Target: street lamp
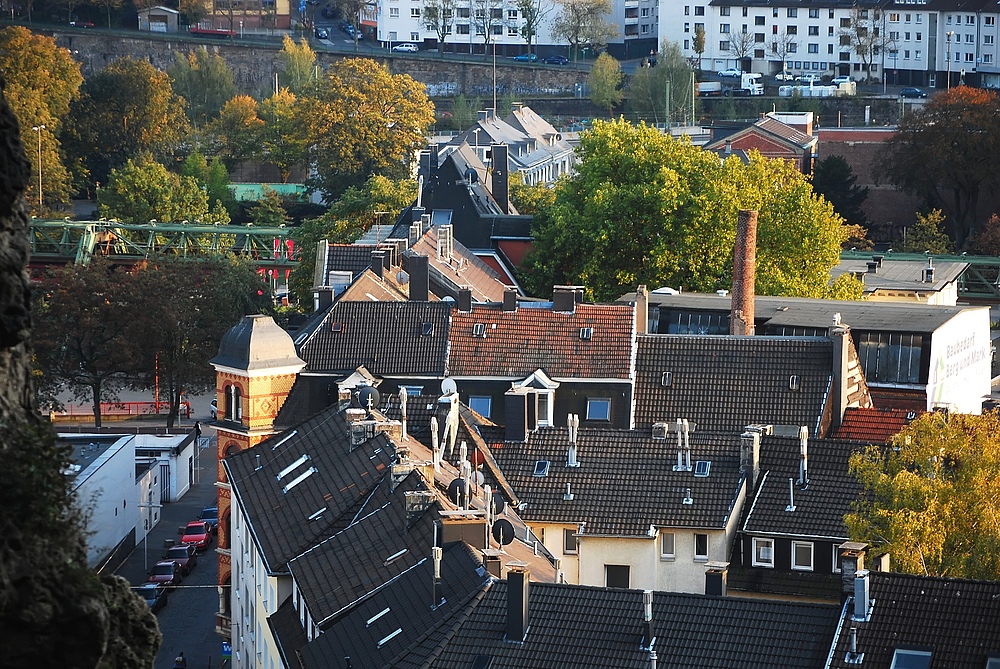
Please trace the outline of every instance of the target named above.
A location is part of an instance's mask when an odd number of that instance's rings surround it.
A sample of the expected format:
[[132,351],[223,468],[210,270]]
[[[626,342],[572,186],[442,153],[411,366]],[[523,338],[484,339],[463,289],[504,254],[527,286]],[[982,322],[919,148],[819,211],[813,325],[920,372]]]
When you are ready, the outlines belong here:
[[950,75],[951,53],[950,46],[952,37],[955,34],[954,31],[949,31],[946,33],[947,43],[947,52],[946,56],[947,64],[947,77],[946,90],[950,90]]
[[37,148],[38,161],[37,165],[38,173],[38,199],[39,209],[41,209],[43,196],[42,193],[42,165],[41,142],[41,130],[46,129],[45,125],[32,126],[32,130],[37,133]]

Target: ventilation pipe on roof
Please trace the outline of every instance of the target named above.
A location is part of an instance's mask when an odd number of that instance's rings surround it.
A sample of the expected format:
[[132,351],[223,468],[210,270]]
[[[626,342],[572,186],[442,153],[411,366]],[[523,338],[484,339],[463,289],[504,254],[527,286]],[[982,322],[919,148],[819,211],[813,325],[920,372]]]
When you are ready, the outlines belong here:
[[790,477],[788,480],[789,486],[789,503],[784,510],[787,512],[793,512],[797,509],[794,503],[794,479]]
[[675,471],[684,471],[683,460],[683,425],[682,420],[678,418],[676,422],[677,444],[677,462],[673,469]]
[[579,423],[579,417],[575,414],[568,414],[567,419],[567,423],[569,440],[569,444],[567,464],[568,467],[580,467],[577,452],[577,439]]
[[644,284],[638,286],[636,293],[635,312],[635,329],[637,334],[646,334],[649,329],[648,319],[649,303],[649,296],[647,286]]
[[753,335],[755,319],[754,303],[755,297],[755,274],[758,212],[754,210],[739,210],[734,251],[733,278],[730,323],[731,335]]
[[853,625],[850,629],[850,643],[849,650],[845,658],[845,662],[849,664],[862,664],[864,657],[864,653],[859,653],[857,645],[857,627]]
[[570,482],[566,482],[566,491],[563,497],[564,501],[573,501],[574,497],[571,491],[571,486]]
[[652,650],[655,640],[653,618],[653,590],[643,590],[643,596],[644,614],[643,618],[644,624],[643,631],[642,648]]
[[871,608],[870,591],[870,572],[867,570],[860,570],[855,573],[854,608],[852,619],[856,621],[869,621]]
[[435,472],[440,471],[441,453],[438,434],[438,421],[433,415],[430,419],[430,427],[432,446],[432,455]]
[[399,392],[399,396],[401,416],[401,440],[407,440],[407,392],[404,387],[400,387]]
[[689,429],[690,427],[688,419],[684,418],[682,422],[683,432],[683,437],[685,452],[685,471],[692,471],[691,456],[691,449],[689,441]]
[[800,468],[798,484],[804,488],[808,485],[808,430],[806,426],[801,426],[799,431],[800,451]]
[[443,598],[441,576],[441,572],[442,548],[435,546],[431,548],[434,565],[433,576],[433,596],[431,608],[435,609],[443,603]]
[[657,655],[656,650],[650,649],[648,658],[649,662],[649,669],[657,669]]
[[928,283],[934,281],[934,273],[933,260],[932,256],[927,258],[928,263],[927,267],[923,271],[923,282]]

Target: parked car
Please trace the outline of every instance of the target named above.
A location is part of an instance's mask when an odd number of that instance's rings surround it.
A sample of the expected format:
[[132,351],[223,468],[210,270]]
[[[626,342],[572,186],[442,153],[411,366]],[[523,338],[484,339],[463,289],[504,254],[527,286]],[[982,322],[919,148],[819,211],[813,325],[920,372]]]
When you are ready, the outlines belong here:
[[777,81],[792,81],[795,79],[795,75],[786,71],[782,71],[777,73],[773,75],[773,79]]
[[520,54],[514,57],[514,61],[525,62],[536,62],[538,59],[537,55],[533,53],[523,53],[525,54]]
[[844,75],[833,78],[831,82],[834,85],[839,86],[844,83],[848,83],[852,81],[852,78],[849,76]]
[[396,45],[392,47],[392,51],[397,52],[401,52],[414,53],[419,51],[418,45],[411,43],[402,43]]
[[319,28],[318,26],[315,30],[315,35],[317,39],[324,39],[324,40],[329,38],[329,32],[324,28]]
[[742,71],[737,68],[728,68],[718,72],[718,76],[723,77],[739,77],[742,75]]
[[218,530],[218,508],[214,506],[204,508],[199,516],[199,520],[208,524],[213,534],[217,534]]
[[570,60],[565,56],[557,54],[555,55],[551,55],[545,58],[544,61],[546,64],[557,65],[564,65],[569,64]]
[[905,87],[900,90],[899,96],[902,98],[924,98],[928,97],[927,92],[915,87]]
[[819,83],[821,79],[819,75],[811,73],[805,73],[799,75],[795,77],[795,81],[804,84],[814,84]]
[[132,588],[134,592],[143,598],[143,599],[154,613],[161,609],[167,604],[168,598],[168,592],[165,586],[154,583],[148,583],[141,586],[137,586]]
[[156,563],[149,572],[147,578],[147,582],[171,587],[175,587],[181,583],[183,577],[179,566],[174,560],[163,560]]
[[182,544],[189,544],[194,546],[199,551],[203,551],[207,549],[211,542],[211,529],[209,525],[203,521],[193,521],[188,523],[181,539]]
[[321,14],[323,18],[334,18],[335,13],[331,5],[326,5],[321,9]]
[[182,576],[187,576],[197,565],[196,549],[193,545],[185,544],[174,546],[169,548],[163,559],[174,561],[180,567]]
[[75,27],[90,28],[94,28],[94,23],[89,21],[71,21],[69,25]]
[[210,415],[213,420],[217,419],[218,405],[218,400],[214,398],[211,402]]

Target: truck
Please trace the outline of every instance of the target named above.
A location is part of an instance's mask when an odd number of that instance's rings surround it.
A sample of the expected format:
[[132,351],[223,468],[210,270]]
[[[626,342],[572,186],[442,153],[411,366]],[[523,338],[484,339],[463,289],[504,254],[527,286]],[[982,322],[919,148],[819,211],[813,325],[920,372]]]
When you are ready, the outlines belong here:
[[758,73],[742,73],[740,77],[740,84],[738,88],[734,88],[724,91],[724,95],[739,96],[762,96],[764,93],[764,87],[762,81],[762,75]]
[[724,88],[722,82],[718,81],[708,81],[706,82],[699,82],[697,85],[697,96],[708,97],[722,96]]

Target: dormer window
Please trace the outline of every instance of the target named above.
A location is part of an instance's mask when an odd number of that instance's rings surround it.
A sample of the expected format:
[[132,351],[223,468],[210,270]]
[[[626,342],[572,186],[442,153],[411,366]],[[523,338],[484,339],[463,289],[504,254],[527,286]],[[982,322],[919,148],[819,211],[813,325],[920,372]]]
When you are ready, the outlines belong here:
[[485,337],[486,331],[486,323],[476,323],[473,327],[473,336],[478,337]]
[[585,328],[580,328],[579,336],[580,340],[586,341],[591,340],[593,333],[593,328],[587,327],[583,327]]

